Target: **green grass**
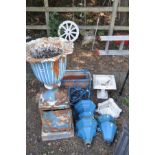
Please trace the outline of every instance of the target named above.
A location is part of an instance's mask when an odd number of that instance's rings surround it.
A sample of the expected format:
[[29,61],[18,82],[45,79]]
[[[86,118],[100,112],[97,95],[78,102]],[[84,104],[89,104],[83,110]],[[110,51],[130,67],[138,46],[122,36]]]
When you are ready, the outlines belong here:
[[122,105],[123,104],[127,106],[129,106],[129,97],[125,97],[122,101]]
[[105,34],[103,30],[98,30],[97,33],[98,36],[104,36]]

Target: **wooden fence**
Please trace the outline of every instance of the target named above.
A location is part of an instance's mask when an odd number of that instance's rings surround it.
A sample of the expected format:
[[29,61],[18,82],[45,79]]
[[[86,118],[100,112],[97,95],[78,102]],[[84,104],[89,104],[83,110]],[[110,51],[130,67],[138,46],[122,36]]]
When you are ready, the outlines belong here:
[[[46,21],[46,25],[26,25],[26,29],[43,30],[47,30],[47,34],[48,36],[50,31],[49,28],[48,24],[49,22],[49,13],[52,12],[112,12],[112,16],[111,20],[110,25],[98,26],[98,29],[101,30],[108,30],[108,35],[112,35],[113,34],[113,30],[119,30],[124,31],[129,30],[129,26],[116,26],[115,24],[115,20],[117,12],[129,12],[129,8],[127,7],[120,7],[118,6],[119,0],[114,0],[113,5],[112,7],[49,7],[48,2],[48,0],[44,0],[44,7],[26,7],[26,11],[29,12],[45,12]],[[82,29],[96,29],[96,25],[85,25],[87,26],[80,25],[79,28]]]

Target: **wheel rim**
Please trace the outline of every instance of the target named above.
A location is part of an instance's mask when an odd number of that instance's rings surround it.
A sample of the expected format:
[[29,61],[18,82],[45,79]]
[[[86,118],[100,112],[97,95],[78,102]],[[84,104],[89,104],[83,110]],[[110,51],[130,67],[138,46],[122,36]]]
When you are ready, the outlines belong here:
[[67,40],[70,41],[74,42],[76,39],[77,41],[77,39],[79,35],[79,29],[77,25],[72,21],[65,21],[59,25],[58,33],[59,37]]

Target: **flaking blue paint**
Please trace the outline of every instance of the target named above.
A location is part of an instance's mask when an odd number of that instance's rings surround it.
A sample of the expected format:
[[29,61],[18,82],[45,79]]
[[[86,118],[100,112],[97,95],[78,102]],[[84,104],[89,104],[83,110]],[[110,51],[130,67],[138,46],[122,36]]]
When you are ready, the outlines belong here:
[[[56,115],[54,115],[52,111],[46,111],[45,113],[44,111],[43,118],[45,120],[49,120],[51,123],[50,127],[53,128],[61,129],[62,128],[69,128],[69,124],[64,121],[64,122],[59,119]],[[66,117],[66,115],[69,115],[67,117],[70,117],[69,111],[68,113],[64,115],[62,115],[62,117]],[[48,127],[45,123],[44,126],[45,128],[49,128],[49,125]]]
[[61,82],[61,80],[63,77],[65,73],[66,69],[67,57],[62,58],[61,56],[58,61],[59,61],[59,74],[58,78],[54,72],[53,67],[54,62],[53,61],[43,62],[31,64],[31,68],[32,68],[34,74],[39,81],[47,85],[51,86],[53,84],[57,84]]

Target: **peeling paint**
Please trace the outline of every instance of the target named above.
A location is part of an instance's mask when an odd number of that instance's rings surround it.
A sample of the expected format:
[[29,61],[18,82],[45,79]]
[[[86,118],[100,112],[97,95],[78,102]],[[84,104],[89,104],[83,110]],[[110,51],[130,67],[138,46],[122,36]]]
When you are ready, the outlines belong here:
[[54,89],[52,90],[56,90],[55,91],[52,96],[52,99],[54,104],[50,104],[50,102],[46,101],[43,97],[41,93],[39,103],[39,109],[42,110],[50,110],[63,109],[70,108],[70,104],[68,94],[68,90],[64,88],[58,87],[60,88]]
[[43,132],[56,132],[65,131],[69,131],[73,129],[72,126],[73,124],[72,113],[71,109],[65,109],[65,110],[49,111],[40,111],[41,115],[42,125]]

